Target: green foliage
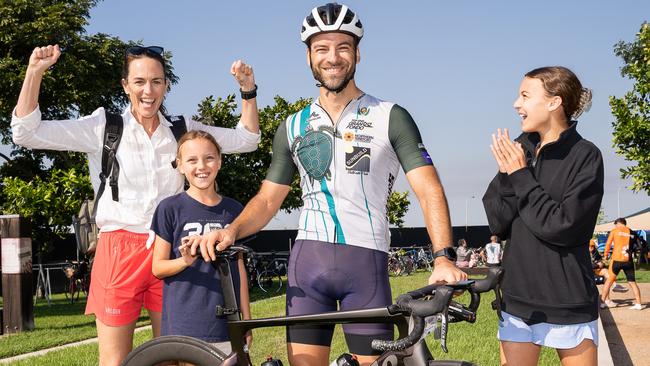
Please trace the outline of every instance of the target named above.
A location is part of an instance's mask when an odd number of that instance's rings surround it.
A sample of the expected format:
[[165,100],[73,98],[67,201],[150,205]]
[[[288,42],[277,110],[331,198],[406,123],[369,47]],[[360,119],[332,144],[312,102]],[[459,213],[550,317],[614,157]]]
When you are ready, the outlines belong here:
[[644,190],[650,194],[650,27],[649,23],[643,23],[634,41],[629,43],[622,41],[616,44],[614,50],[616,55],[622,58],[625,64],[621,69],[622,76],[634,80],[633,89],[620,98],[611,95],[609,102],[615,119],[614,125],[613,142],[617,153],[629,161],[634,161],[638,164],[620,170],[623,178],[632,178],[633,184],[631,188],[635,191]]
[[[228,154],[223,156],[223,163],[217,179],[220,192],[241,202],[245,203],[256,194],[271,162],[271,155],[273,138],[280,123],[284,121],[292,114],[299,111],[311,103],[311,100],[302,98],[292,103],[277,95],[274,99],[275,104],[259,110],[261,140],[258,149],[253,152],[242,154]],[[225,99],[219,98],[215,100],[213,96],[205,98],[198,106],[199,115],[192,117],[209,125],[231,128],[235,127],[241,115],[235,114],[236,104],[234,95],[229,95]],[[296,174],[291,185],[291,189],[281,208],[288,212],[302,206],[299,178]]]
[[408,191],[400,192],[393,191],[390,195],[387,204],[387,215],[389,223],[398,227],[403,227],[403,218],[407,212],[409,208],[410,204],[408,197],[409,193]]
[[607,216],[606,218],[604,207],[601,206],[599,210],[596,222],[596,224],[601,224],[607,222]]
[[38,176],[31,181],[27,182],[15,177],[8,177],[3,180],[5,199],[1,208],[4,214],[18,214],[31,219],[34,228],[32,238],[36,244],[35,251],[47,252],[54,234],[60,236],[67,233],[71,221],[71,217],[78,212],[82,199],[92,194],[88,175],[80,175],[74,168],[66,171],[58,169],[51,169],[46,180]]
[[[97,4],[97,0],[71,0],[63,1],[41,0],[1,0],[0,5],[0,99],[0,141],[8,145],[11,141],[10,125],[12,112],[18,98],[30,55],[35,47],[58,43],[63,51],[57,63],[44,75],[39,98],[39,106],[44,120],[63,120],[90,114],[100,106],[111,112],[120,113],[128,102],[120,83],[125,48],[139,42],[130,41],[126,42],[106,34],[86,34],[85,27],[88,23],[90,9]],[[64,227],[70,224],[72,214],[79,207],[78,202],[92,194],[89,181],[85,155],[80,153],[32,150],[14,146],[12,160],[0,166],[0,181],[5,178],[0,197],[5,212],[32,215],[33,237],[40,242],[53,233],[61,233]],[[178,82],[171,64],[168,60],[167,75],[172,83]],[[21,198],[16,192],[22,192],[28,195]],[[56,182],[57,177],[63,177],[63,182]],[[71,205],[63,204],[64,198]],[[22,199],[27,205],[18,204]],[[74,186],[64,187],[67,183]],[[47,185],[39,189],[40,184]]]

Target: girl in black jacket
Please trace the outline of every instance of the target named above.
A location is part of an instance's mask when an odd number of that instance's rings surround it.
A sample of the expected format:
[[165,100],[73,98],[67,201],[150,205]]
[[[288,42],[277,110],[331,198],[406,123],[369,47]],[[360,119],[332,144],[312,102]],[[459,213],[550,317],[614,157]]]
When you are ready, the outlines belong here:
[[588,247],[598,214],[603,193],[603,162],[599,149],[577,133],[575,120],[591,103],[591,92],[583,87],[574,73],[563,67],[544,67],[528,72],[522,82],[514,107],[522,119],[522,133],[515,141],[511,141],[507,130],[498,130],[492,137],[491,149],[500,171],[490,184],[483,198],[491,232],[508,240],[503,259],[504,270],[502,307],[505,320],[499,324],[499,338],[501,342],[501,363],[509,365],[536,365],[542,345],[555,348],[563,365],[597,365],[598,321],[598,292],[595,285]]

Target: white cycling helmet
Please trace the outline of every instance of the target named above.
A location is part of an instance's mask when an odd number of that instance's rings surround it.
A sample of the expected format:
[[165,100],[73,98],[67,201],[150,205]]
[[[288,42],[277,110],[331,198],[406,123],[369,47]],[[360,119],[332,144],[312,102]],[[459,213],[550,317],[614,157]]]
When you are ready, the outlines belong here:
[[311,12],[303,21],[301,32],[301,40],[308,45],[311,37],[317,34],[325,32],[341,32],[349,34],[354,37],[358,42],[363,36],[363,26],[357,15],[345,5],[340,5],[336,3],[330,3],[313,8]]

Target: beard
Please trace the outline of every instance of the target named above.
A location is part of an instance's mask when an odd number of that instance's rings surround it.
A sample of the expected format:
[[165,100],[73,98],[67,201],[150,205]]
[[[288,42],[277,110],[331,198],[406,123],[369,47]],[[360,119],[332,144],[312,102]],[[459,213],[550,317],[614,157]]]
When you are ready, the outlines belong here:
[[342,79],[330,79],[329,81],[325,80],[324,76],[317,67],[310,63],[311,68],[313,76],[318,82],[316,85],[319,87],[323,87],[329,91],[335,93],[339,93],[346,88],[350,81],[354,79],[354,77],[356,70],[356,66],[357,65],[353,64],[350,70],[346,73]]

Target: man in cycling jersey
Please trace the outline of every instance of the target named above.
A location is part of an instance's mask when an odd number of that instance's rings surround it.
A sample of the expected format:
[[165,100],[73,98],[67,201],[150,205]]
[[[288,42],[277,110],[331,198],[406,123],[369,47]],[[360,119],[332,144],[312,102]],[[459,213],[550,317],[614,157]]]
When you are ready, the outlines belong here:
[[[404,108],[366,94],[357,87],[354,78],[356,65],[360,59],[358,44],[363,35],[363,28],[356,14],[346,6],[330,3],[313,9],[303,22],[301,39],[307,46],[307,59],[320,92],[316,101],[280,124],[274,138],[272,163],[258,194],[250,200],[241,214],[228,228],[210,234],[193,244],[193,252],[199,247],[204,258],[214,257],[214,250],[223,250],[238,238],[250,235],[262,229],[277,212],[288,193],[295,173],[300,173],[303,204],[299,221],[298,235],[289,260],[287,302],[287,315],[294,315],[385,306],[392,302],[387,270],[387,257],[390,241],[386,209],[387,200],[401,165],[420,203],[435,255],[435,267],[429,282],[451,282],[467,279],[465,273],[455,267],[449,214],[445,195],[432,162],[424,146],[416,123]],[[334,326],[295,326],[287,330],[289,360],[292,365],[327,365]],[[355,324],[343,326],[348,347],[359,359],[362,364],[369,364],[379,355],[370,348],[371,339],[393,339],[393,327],[385,324]]]

